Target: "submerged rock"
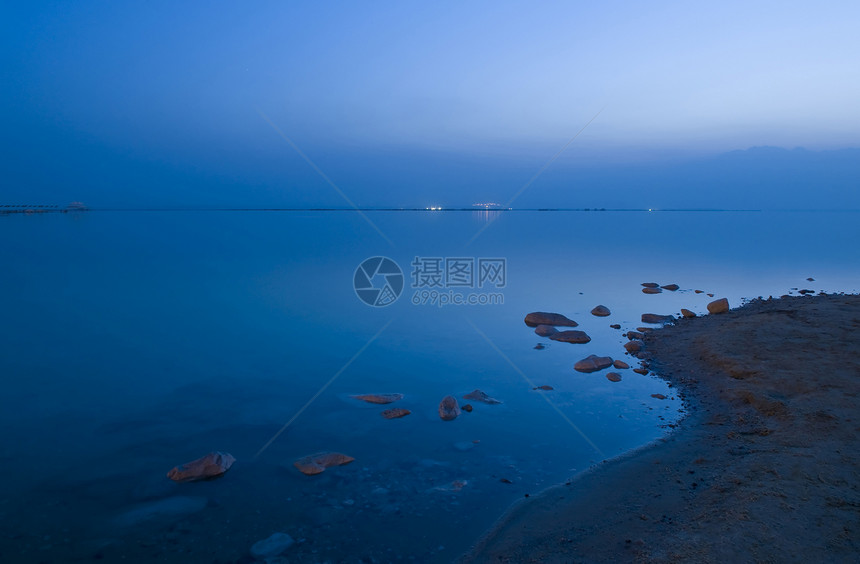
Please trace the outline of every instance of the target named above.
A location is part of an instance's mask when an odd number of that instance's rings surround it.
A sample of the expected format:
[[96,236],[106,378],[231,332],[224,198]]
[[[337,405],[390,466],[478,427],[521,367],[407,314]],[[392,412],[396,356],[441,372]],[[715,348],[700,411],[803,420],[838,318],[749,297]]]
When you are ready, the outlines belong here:
[[620,382],[622,378],[620,374],[615,372],[610,372],[606,374],[606,377],[609,381],[614,382]]
[[629,365],[626,363],[620,360],[614,360],[613,365],[614,368],[619,369],[629,369]]
[[666,396],[658,393],[659,394],[651,394],[651,397],[660,400],[665,400],[666,398]]
[[352,395],[351,398],[375,404],[389,404],[404,398],[403,394],[397,393],[385,393],[383,394],[366,394]]
[[286,533],[276,532],[271,535],[267,538],[257,542],[250,548],[250,553],[254,558],[265,560],[279,556],[294,544],[293,538]]
[[595,316],[602,317],[610,316],[611,312],[607,307],[602,305],[599,305],[591,310],[591,314]]
[[550,336],[550,339],[557,341],[578,344],[582,344],[590,342],[591,339],[585,332],[577,330],[567,330],[556,333]]
[[571,320],[565,316],[557,313],[539,312],[533,312],[526,315],[525,320],[525,324],[531,327],[535,327],[539,325],[561,326],[574,327],[578,325],[575,321]]
[[402,408],[393,408],[380,412],[382,416],[387,419],[391,419],[400,418],[411,414],[410,410]]
[[681,315],[685,318],[692,318],[696,317],[696,314],[690,310],[683,308],[681,310]]
[[619,324],[612,324],[611,323],[610,328],[616,329],[620,329],[621,327],[621,325]]
[[636,368],[632,370],[639,374],[643,375],[647,375],[649,372],[649,370],[645,368]]
[[470,413],[473,411],[473,406],[470,404],[466,404],[462,406],[462,411],[464,411]]
[[724,313],[729,311],[729,303],[726,298],[722,298],[711,302],[707,305],[708,312],[712,314]]
[[542,350],[546,348],[542,343],[539,343],[534,346],[534,349],[538,350]]
[[543,385],[533,388],[535,390],[540,390],[549,391],[555,389],[551,386],[547,385]]
[[672,283],[674,284],[662,285],[661,288],[670,291],[676,291],[679,289],[679,285]]
[[670,315],[661,315],[650,313],[643,313],[640,320],[644,323],[648,323],[657,324],[669,322],[674,320],[674,317]]
[[216,452],[211,452],[205,456],[196,460],[181,465],[173,468],[167,473],[167,477],[176,482],[187,482],[213,479],[219,477],[228,471],[236,459],[228,453]]
[[645,336],[643,332],[633,331],[629,331],[626,333],[626,337],[630,340],[634,340],[641,339]]
[[574,365],[574,369],[579,372],[589,373],[607,368],[613,364],[613,360],[609,357],[600,357],[595,355],[591,355],[581,360]]
[[478,389],[463,396],[464,399],[470,400],[477,401],[489,404],[501,404],[501,401],[491,397],[484,392]]
[[552,335],[558,332],[556,328],[550,325],[545,325],[541,324],[543,325],[538,325],[535,329],[535,333],[540,336],[547,337]]
[[660,284],[652,282],[647,282],[649,283],[643,283],[640,285],[646,288],[658,288]]
[[341,453],[331,452],[321,452],[304,457],[294,462],[294,466],[301,472],[306,475],[315,475],[324,472],[326,468],[348,464],[354,461],[354,458]]
[[636,353],[640,351],[644,345],[643,341],[633,340],[625,343],[624,348],[630,353]]
[[135,526],[155,518],[162,519],[169,517],[179,517],[203,510],[208,505],[208,499],[204,497],[175,496],[142,504],[135,507],[123,513],[116,518],[115,523],[122,527]]
[[441,419],[445,421],[450,421],[455,419],[460,415],[461,411],[457,401],[454,397],[449,395],[443,398],[438,407],[438,412]]
[[642,292],[646,294],[658,294],[663,292],[660,288],[644,287],[643,289],[642,287]]

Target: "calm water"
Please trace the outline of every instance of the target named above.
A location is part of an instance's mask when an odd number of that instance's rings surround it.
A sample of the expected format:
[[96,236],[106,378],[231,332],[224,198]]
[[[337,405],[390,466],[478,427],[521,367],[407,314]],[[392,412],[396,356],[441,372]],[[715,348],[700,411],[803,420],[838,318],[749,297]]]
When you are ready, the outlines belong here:
[[[856,292],[860,287],[860,213],[758,213],[518,212],[501,215],[471,243],[467,243],[490,219],[479,213],[368,212],[390,243],[354,212],[96,212],[0,217],[0,292],[3,297],[0,354],[3,480],[0,484],[0,560],[7,562],[128,561],[235,561],[247,557],[251,544],[281,530],[298,541],[285,554],[292,561],[450,561],[473,542],[513,501],[560,482],[595,463],[656,439],[681,416],[681,404],[662,380],[623,370],[621,383],[608,382],[604,373],[578,374],[572,364],[591,353],[625,359],[622,332],[640,326],[641,313],[705,312],[709,291],[737,306],[742,298],[786,294],[790,288]],[[415,305],[426,288],[411,288],[414,258],[505,258],[505,286],[464,291],[500,294],[503,305]],[[352,288],[356,267],[377,254],[392,258],[404,271],[405,288],[397,301],[385,307],[365,306]],[[174,484],[164,476],[170,468],[215,450],[231,452],[238,461],[222,479],[202,483]],[[536,336],[522,321],[529,311],[558,311],[576,320],[593,339],[587,344],[556,343]],[[439,420],[436,407],[444,395],[460,396],[478,388],[503,401],[501,405],[478,404],[451,423]],[[355,462],[309,478],[291,466],[296,459],[321,450],[353,455]],[[404,400],[385,407],[354,401],[350,394],[398,391]],[[639,283],[680,284],[679,291],[645,296]],[[380,417],[386,407],[407,407],[413,414],[394,421]],[[588,314],[599,303],[613,310],[607,319]],[[283,433],[263,448],[290,421]]]

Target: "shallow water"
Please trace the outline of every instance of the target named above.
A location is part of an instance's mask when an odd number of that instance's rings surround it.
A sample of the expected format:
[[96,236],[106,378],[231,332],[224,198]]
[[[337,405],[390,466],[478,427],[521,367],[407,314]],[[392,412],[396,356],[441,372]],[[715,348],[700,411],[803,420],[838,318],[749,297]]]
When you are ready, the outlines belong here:
[[[580,374],[572,365],[591,353],[636,362],[624,353],[622,332],[641,326],[641,313],[676,314],[682,306],[703,313],[711,292],[737,306],[743,298],[785,294],[790,288],[856,292],[860,287],[860,214],[783,212],[509,212],[497,216],[464,212],[367,212],[366,217],[354,212],[95,212],[0,217],[0,290],[4,299],[0,329],[0,420],[6,439],[0,448],[5,480],[0,483],[0,557],[3,561],[158,560],[235,561],[247,557],[250,545],[280,530],[298,541],[284,554],[295,561],[449,561],[471,544],[513,501],[562,481],[593,464],[659,438],[681,415],[681,403],[663,381],[622,369],[622,382],[610,383],[603,372]],[[489,305],[414,305],[432,296],[411,285],[414,258],[505,258],[505,287],[443,288],[445,293],[496,293],[504,303]],[[388,256],[402,268],[406,287],[391,306],[369,307],[352,288],[357,265],[372,256]],[[231,452],[238,461],[222,479],[176,485],[164,476],[170,468],[215,450]],[[558,311],[577,321],[593,340],[587,344],[566,344],[538,337],[522,320],[529,311]],[[452,422],[441,422],[436,407],[444,395],[461,396],[479,387],[503,404],[478,404]],[[342,451],[357,460],[315,476],[304,476],[291,465],[297,458],[319,451]],[[386,407],[363,403],[350,394],[399,391],[405,399]],[[640,282],[679,283],[680,291],[645,296]],[[379,415],[387,407],[407,407],[413,414],[391,421]],[[613,310],[607,319],[588,314],[599,303]]]

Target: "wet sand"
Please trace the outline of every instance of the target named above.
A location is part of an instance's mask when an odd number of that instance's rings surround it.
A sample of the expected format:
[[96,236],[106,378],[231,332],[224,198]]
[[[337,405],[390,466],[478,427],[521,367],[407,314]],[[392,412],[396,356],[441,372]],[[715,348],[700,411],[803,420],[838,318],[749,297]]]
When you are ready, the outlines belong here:
[[674,433],[652,445],[600,465],[565,484],[518,503],[462,560],[466,562],[857,562],[860,555],[860,295],[822,295],[758,301],[724,314],[678,320],[676,324],[648,334],[645,341],[652,369],[671,382],[687,401],[690,413]]

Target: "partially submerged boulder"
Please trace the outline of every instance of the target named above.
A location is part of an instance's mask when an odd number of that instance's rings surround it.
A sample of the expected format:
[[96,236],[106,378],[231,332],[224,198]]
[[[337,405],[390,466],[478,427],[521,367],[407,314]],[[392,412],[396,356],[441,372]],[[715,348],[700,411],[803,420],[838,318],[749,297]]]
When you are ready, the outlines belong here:
[[672,283],[674,284],[662,285],[661,288],[670,291],[676,291],[679,289],[679,285]]
[[642,287],[642,292],[646,294],[657,294],[662,293],[662,290],[658,287],[644,287],[643,289]]
[[729,303],[726,298],[722,298],[711,302],[707,305],[708,312],[712,314],[724,313],[729,311]]
[[553,326],[540,324],[535,329],[535,333],[540,336],[544,337],[548,337],[558,332],[558,330]]
[[470,400],[477,401],[489,404],[501,404],[501,401],[491,397],[484,392],[478,389],[477,389],[463,396],[464,399]]
[[352,398],[371,403],[378,404],[390,404],[403,398],[403,394],[397,393],[384,393],[382,394],[367,394],[351,395]]
[[613,365],[613,360],[609,357],[600,357],[596,355],[591,355],[581,360],[574,365],[574,369],[579,372],[589,373],[601,370]]
[[646,283],[643,283],[640,285],[646,288],[658,288],[659,286],[659,284],[654,282],[650,282]]
[[661,315],[650,313],[644,313],[641,317],[641,322],[646,323],[657,324],[669,322],[674,320],[674,317],[670,315]]
[[633,340],[625,343],[624,348],[630,353],[636,353],[643,349],[644,343],[641,341],[637,340]]
[[445,421],[450,421],[455,419],[460,415],[461,411],[457,401],[454,397],[449,395],[444,397],[439,404],[438,411],[440,418]]
[[554,334],[549,337],[552,340],[563,342],[578,344],[582,344],[590,342],[591,339],[585,332],[577,330],[566,330]]
[[607,307],[602,305],[598,305],[591,310],[591,314],[595,316],[602,317],[610,316],[611,312]]
[[606,377],[609,381],[614,382],[620,382],[622,378],[620,374],[615,372],[610,372],[606,374]]
[[326,468],[348,464],[356,460],[352,457],[341,453],[331,452],[320,452],[302,458],[294,462],[294,466],[305,475],[315,475],[324,472]]
[[614,368],[619,369],[629,369],[629,365],[626,363],[620,360],[614,360],[613,365]]
[[412,413],[410,410],[402,408],[393,408],[380,412],[382,416],[387,419],[392,419],[404,417]]
[[681,310],[681,315],[685,318],[692,318],[696,317],[696,314],[690,310],[683,308]]
[[574,321],[561,314],[544,312],[533,312],[526,315],[525,320],[525,324],[531,327],[535,327],[539,325],[561,326],[572,327],[576,327],[578,324]]
[[221,476],[227,472],[236,460],[230,453],[216,452],[209,453],[205,456],[190,462],[175,467],[167,473],[167,477],[176,482],[187,482],[214,479]]

